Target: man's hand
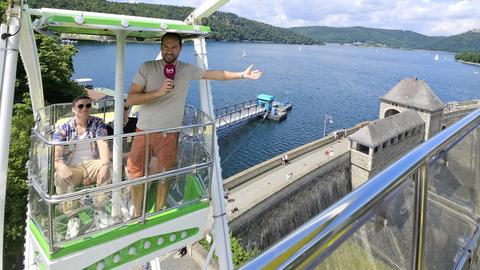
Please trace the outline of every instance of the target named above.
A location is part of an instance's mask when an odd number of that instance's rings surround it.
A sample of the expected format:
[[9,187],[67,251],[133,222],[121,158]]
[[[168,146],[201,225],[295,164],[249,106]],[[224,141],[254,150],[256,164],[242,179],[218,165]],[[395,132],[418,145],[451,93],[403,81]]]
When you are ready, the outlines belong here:
[[158,90],[156,90],[156,94],[155,92],[156,97],[160,97],[170,92],[174,87],[174,81],[170,79],[165,79],[165,80],[162,84]]
[[106,165],[103,165],[99,170],[97,177],[97,182],[96,180],[97,186],[101,186],[101,185],[109,180],[108,178],[109,174],[110,166]]
[[251,79],[251,80],[255,80],[261,77],[262,76],[262,72],[259,70],[252,70],[254,65],[252,64],[243,72],[242,73],[242,78]]
[[72,171],[70,167],[63,163],[62,163],[58,165],[57,172],[60,176],[61,177],[67,181],[67,182],[72,183],[73,183],[73,175]]

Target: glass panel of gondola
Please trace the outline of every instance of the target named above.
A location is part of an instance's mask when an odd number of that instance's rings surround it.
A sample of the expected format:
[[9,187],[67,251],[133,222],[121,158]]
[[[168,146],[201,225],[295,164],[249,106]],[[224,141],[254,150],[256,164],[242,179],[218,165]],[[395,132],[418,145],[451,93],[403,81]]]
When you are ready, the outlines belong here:
[[[478,170],[480,162],[480,127],[476,127],[465,136],[454,141],[436,154],[432,160],[428,169],[429,200],[427,202],[427,224],[425,240],[425,263],[433,269],[454,269],[461,253],[468,249],[469,242],[477,230],[477,225],[479,209],[479,191],[480,175]],[[442,252],[438,252],[438,247],[442,247]]]
[[[336,248],[334,252],[324,259],[315,269],[412,269],[412,255],[414,214],[414,207],[415,183],[410,176],[403,184],[375,205],[359,219],[352,223],[348,230],[345,230],[340,237],[349,237]],[[314,253],[314,249],[306,253]],[[349,260],[345,260],[348,256]]]

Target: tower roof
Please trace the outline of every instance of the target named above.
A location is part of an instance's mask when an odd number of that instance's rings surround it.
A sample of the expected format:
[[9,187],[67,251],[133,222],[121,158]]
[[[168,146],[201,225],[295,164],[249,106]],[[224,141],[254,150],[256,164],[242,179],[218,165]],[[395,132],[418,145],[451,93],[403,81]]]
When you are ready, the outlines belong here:
[[383,96],[379,100],[384,101],[391,102],[431,112],[442,110],[446,105],[438,98],[434,92],[427,83],[423,80],[419,80],[413,77],[409,77],[402,80]]
[[362,128],[348,138],[351,140],[366,146],[372,148],[381,144],[384,142],[418,126],[424,124],[423,120],[415,110],[408,110],[389,117],[376,120],[372,122],[368,125]]

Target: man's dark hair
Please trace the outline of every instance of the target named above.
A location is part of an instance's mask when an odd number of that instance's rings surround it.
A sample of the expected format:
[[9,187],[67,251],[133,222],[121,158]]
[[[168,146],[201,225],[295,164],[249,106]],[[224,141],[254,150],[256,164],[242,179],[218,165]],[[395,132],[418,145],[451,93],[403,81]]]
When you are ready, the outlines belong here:
[[72,102],[72,106],[75,105],[76,102],[83,99],[89,99],[91,102],[92,100],[89,96],[83,95],[80,96],[76,97]]
[[179,42],[179,46],[182,47],[182,37],[177,33],[168,32],[164,34],[161,39],[161,47],[163,44],[164,39],[168,37],[172,37],[177,38]]

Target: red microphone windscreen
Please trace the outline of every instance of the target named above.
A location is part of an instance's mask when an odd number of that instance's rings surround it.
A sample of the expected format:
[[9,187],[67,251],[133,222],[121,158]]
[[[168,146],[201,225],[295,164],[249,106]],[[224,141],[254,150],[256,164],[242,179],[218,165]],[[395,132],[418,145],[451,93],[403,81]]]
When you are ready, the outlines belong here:
[[164,76],[169,79],[173,80],[175,76],[176,72],[176,68],[175,65],[171,64],[166,64],[164,67]]

